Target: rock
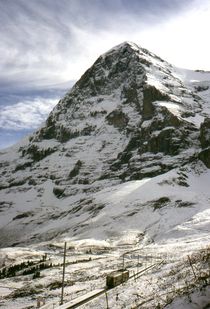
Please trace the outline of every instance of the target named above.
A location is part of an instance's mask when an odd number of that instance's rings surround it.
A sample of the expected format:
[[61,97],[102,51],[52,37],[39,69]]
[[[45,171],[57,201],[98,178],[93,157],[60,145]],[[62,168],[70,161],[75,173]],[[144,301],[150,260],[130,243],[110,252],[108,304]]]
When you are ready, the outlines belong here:
[[210,146],[210,118],[205,118],[204,122],[201,124],[200,129],[200,139],[201,145],[203,149]]
[[73,169],[70,171],[69,175],[69,179],[73,178],[79,174],[80,169],[82,166],[82,162],[79,160],[78,160],[75,165]]
[[199,159],[205,164],[207,168],[210,168],[210,147],[207,148],[203,150],[199,153]]
[[146,120],[151,119],[154,115],[154,111],[155,109],[152,103],[156,101],[169,101],[170,99],[170,97],[166,94],[162,93],[161,91],[157,89],[153,86],[149,85],[145,85],[143,91],[143,120]]
[[54,194],[57,198],[61,198],[62,197],[65,190],[65,189],[66,188],[57,186],[53,188],[53,192]]
[[32,160],[37,162],[43,159],[57,150],[57,147],[52,147],[54,148],[49,147],[45,148],[40,148],[38,144],[34,143],[32,143],[27,147],[22,150],[22,156],[24,156],[29,155]]
[[120,129],[125,129],[128,122],[128,117],[120,110],[115,110],[112,112],[108,115],[107,115],[106,119],[109,124]]

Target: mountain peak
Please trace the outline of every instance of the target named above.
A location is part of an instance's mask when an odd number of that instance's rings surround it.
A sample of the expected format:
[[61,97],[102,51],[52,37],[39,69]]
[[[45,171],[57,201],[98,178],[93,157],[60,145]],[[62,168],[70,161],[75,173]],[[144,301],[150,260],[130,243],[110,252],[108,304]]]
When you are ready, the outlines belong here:
[[167,63],[167,62],[162,59],[158,56],[148,50],[147,49],[140,46],[133,42],[129,41],[125,41],[121,43],[112,48],[102,55],[102,57],[103,57],[112,53],[125,53],[125,51],[132,54],[133,53],[139,56],[139,59],[146,57],[151,59],[152,61],[152,58],[158,60],[162,62]]
[[131,50],[136,51],[140,49],[140,47],[136,44],[130,41],[125,41],[115,46],[109,50],[105,53],[103,54],[105,55],[111,52],[116,51],[121,51],[126,48],[129,48]]
[[[13,159],[8,160],[6,153],[1,167],[4,169],[1,187],[4,194],[5,205],[9,202],[7,192],[11,192],[12,207],[15,212],[7,219],[13,224],[21,209],[26,209],[33,198],[32,208],[39,209],[39,205],[45,205],[35,219],[38,227],[42,223],[42,238],[54,236],[54,231],[46,237],[45,233],[46,229],[44,221],[40,221],[45,210],[49,219],[49,226],[54,217],[59,216],[64,207],[67,214],[71,215],[68,210],[75,207],[85,212],[98,206],[98,213],[101,205],[95,205],[92,197],[93,193],[98,192],[103,188],[132,180],[141,180],[147,177],[154,177],[167,172],[197,158],[200,145],[199,136],[200,132],[193,122],[193,116],[200,112],[200,99],[178,78],[172,66],[157,56],[131,42],[123,42],[99,57],[74,86],[59,102],[50,114],[45,125],[32,135],[27,142],[19,148]],[[68,225],[67,229],[71,235],[78,235],[82,230],[82,221],[78,221],[79,228],[73,223]],[[208,121],[202,129],[201,135],[202,143],[205,147],[209,140],[206,131],[209,127]],[[25,224],[26,233],[19,231],[23,243],[28,232],[33,236],[33,226],[29,227],[29,232]],[[10,239],[3,240],[7,243],[15,243],[15,235],[11,235]],[[35,216],[34,210],[30,208],[26,216]],[[208,157],[208,153],[204,152],[200,158],[204,161],[204,157]],[[7,234],[7,228],[5,228],[0,240]],[[57,215],[51,213],[52,206],[56,209]],[[60,227],[60,233],[67,231]],[[17,194],[18,198],[13,198],[13,193]],[[28,217],[20,218],[25,222]]]
[[111,49],[107,52],[100,56],[95,62],[82,76],[75,86],[76,87],[92,96],[101,95],[106,95],[112,93],[124,84],[125,84],[128,79],[135,78],[134,76],[141,75],[141,82],[145,71],[143,64],[147,62],[142,57],[142,61],[140,61],[140,56],[141,52],[139,47],[133,43],[129,42],[124,42]]
[[82,76],[72,89],[79,88],[84,94],[84,92],[88,95],[92,96],[109,94],[122,87],[129,81],[139,80],[140,84],[134,86],[137,88],[141,87],[143,80],[147,80],[146,73],[151,72],[153,75],[155,71],[159,72],[161,70],[168,70],[169,64],[154,54],[132,42],[126,41],[109,50],[100,56],[98,58],[94,63]]

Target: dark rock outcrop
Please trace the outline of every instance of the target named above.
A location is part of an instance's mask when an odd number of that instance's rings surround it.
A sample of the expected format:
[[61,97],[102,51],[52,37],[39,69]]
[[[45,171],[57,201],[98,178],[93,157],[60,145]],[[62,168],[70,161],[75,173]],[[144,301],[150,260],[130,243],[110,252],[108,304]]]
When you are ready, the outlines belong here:
[[203,150],[199,153],[199,159],[205,164],[207,168],[210,168],[210,147],[207,148]]
[[204,122],[201,124],[200,129],[200,139],[201,145],[203,149],[210,146],[210,118],[205,118]]

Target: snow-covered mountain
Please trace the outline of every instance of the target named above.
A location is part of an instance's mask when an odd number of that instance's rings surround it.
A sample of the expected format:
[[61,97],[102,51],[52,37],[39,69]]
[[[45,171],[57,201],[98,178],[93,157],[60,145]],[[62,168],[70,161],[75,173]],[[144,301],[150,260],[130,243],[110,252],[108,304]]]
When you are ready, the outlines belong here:
[[127,41],[99,57],[67,94],[59,102],[50,114],[45,125],[32,135],[17,145],[0,152],[1,163],[0,241],[1,247],[35,243],[56,238],[95,238],[104,239],[134,234],[140,242],[162,242],[184,237],[191,239],[206,239],[210,230],[210,194],[209,190],[210,172],[210,72],[194,71],[178,69],[147,50]]

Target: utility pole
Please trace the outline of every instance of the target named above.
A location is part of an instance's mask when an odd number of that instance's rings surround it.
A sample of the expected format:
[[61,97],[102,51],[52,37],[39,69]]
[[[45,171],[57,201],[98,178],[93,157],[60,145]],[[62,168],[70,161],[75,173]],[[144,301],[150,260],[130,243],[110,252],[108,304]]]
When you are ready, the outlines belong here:
[[125,255],[126,255],[130,252],[124,252],[122,256],[123,258],[123,270],[125,270]]
[[123,271],[124,269],[124,258],[125,252],[123,255]]
[[65,268],[66,254],[66,247],[67,243],[65,241],[64,246],[64,250],[63,265],[63,269],[62,282],[62,286],[61,297],[61,301],[60,303],[62,306],[63,302],[64,290],[64,286],[65,272]]

